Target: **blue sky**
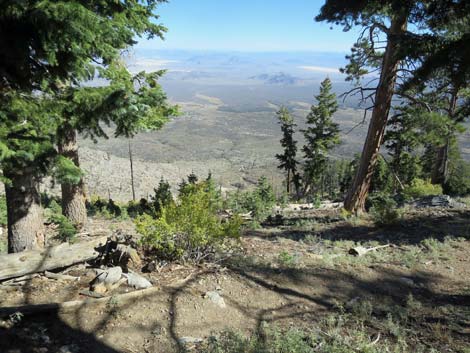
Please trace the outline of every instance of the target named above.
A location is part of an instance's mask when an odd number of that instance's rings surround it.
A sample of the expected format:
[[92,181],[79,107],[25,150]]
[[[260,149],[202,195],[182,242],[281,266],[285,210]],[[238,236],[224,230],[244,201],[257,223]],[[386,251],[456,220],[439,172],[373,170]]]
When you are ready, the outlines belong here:
[[334,27],[331,31],[329,23],[315,23],[314,18],[323,4],[324,0],[171,0],[166,4],[161,4],[159,12],[160,20],[168,29],[165,41],[156,40],[148,41],[141,40],[136,49],[171,49],[233,51],[310,51],[333,52],[347,52],[357,37],[357,30],[346,33],[339,27]]

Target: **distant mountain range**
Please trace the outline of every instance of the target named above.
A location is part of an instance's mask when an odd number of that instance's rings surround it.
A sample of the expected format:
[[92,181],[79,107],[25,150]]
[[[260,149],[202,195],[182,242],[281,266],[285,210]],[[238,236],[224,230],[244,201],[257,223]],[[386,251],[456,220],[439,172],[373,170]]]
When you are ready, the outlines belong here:
[[300,79],[291,75],[287,74],[283,72],[278,72],[280,73],[270,74],[266,74],[268,73],[252,76],[248,79],[254,80],[258,80],[262,81],[267,84],[288,85],[292,85],[296,84],[301,81]]

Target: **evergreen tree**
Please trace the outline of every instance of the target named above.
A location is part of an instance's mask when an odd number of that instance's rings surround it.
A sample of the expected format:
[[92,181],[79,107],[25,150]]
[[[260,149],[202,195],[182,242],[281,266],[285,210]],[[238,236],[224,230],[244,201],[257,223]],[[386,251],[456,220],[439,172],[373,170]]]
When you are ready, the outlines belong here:
[[395,184],[394,191],[401,189],[405,185],[409,185],[414,179],[422,177],[422,167],[418,149],[423,147],[425,141],[423,127],[425,122],[421,106],[414,106],[406,105],[397,109],[397,113],[389,119],[387,130],[384,139],[384,143],[388,151],[388,155],[391,157],[390,162],[390,166],[392,171],[398,180]]
[[[433,66],[439,57],[445,57],[450,64],[462,58],[468,59],[469,53],[464,40],[468,33],[449,40],[443,45],[442,39],[445,35],[444,27],[456,19],[457,15],[464,19],[468,14],[468,1],[463,0],[451,1],[434,0],[422,1],[388,0],[384,1],[366,1],[354,2],[342,0],[327,0],[316,20],[343,25],[346,31],[357,25],[364,28],[349,57],[350,62],[343,71],[348,74],[348,80],[359,82],[360,78],[372,72],[380,72],[377,86],[359,86],[350,92],[360,93],[364,101],[370,99],[372,112],[367,136],[364,146],[359,167],[345,201],[345,208],[350,211],[363,212],[373,173],[383,139],[394,94],[398,91],[397,86],[407,80],[412,79],[418,75],[416,68],[422,68],[422,76],[429,72],[428,68]],[[449,55],[455,51],[455,56]]]
[[281,126],[281,130],[283,135],[280,141],[281,145],[284,149],[283,154],[277,154],[276,157],[280,163],[277,168],[285,171],[287,175],[286,178],[286,190],[288,195],[290,195],[291,189],[291,185],[293,182],[297,195],[299,192],[300,182],[300,178],[297,172],[297,165],[298,163],[296,159],[297,149],[297,141],[293,139],[296,125],[289,111],[285,107],[281,107],[277,114],[278,121]]
[[169,183],[161,177],[158,187],[154,191],[154,196],[150,197],[153,204],[154,209],[157,215],[160,215],[163,208],[175,202],[174,201],[173,196],[171,192],[171,188]]
[[195,174],[193,170],[188,176],[187,178],[188,182],[188,183],[193,185],[197,183],[198,182],[198,178],[196,174]]
[[327,78],[321,83],[320,92],[316,99],[319,104],[311,106],[311,110],[306,119],[306,129],[302,131],[305,138],[305,144],[303,147],[304,156],[305,160],[304,165],[304,184],[305,191],[312,187],[315,193],[319,191],[322,174],[326,167],[328,160],[328,155],[329,150],[339,143],[339,129],[338,125],[332,121],[332,117],[337,110],[338,106],[335,94],[331,92],[332,86],[331,81]]
[[[41,207],[37,189],[40,178],[52,169],[63,169],[56,175],[65,175],[64,171],[79,171],[68,158],[58,158],[54,144],[59,129],[64,121],[57,104],[51,103],[51,99],[65,87],[80,87],[84,81],[92,79],[98,75],[114,75],[116,71],[108,68],[118,60],[121,51],[136,43],[135,38],[144,35],[150,38],[161,35],[166,29],[154,21],[158,18],[154,13],[160,0],[138,2],[94,1],[54,1],[46,0],[23,2],[1,1],[0,24],[0,41],[2,48],[0,55],[0,153],[0,161],[6,188],[8,211],[8,235],[10,252],[16,252],[36,247],[41,244],[42,224]],[[123,114],[121,127],[130,131],[135,120],[125,121]]]
[[[117,62],[109,66],[107,70],[102,72],[102,76],[109,79],[109,85],[102,87],[69,87],[60,95],[53,97],[60,106],[59,111],[62,121],[57,133],[57,141],[59,153],[73,162],[75,166],[79,168],[79,160],[77,138],[78,133],[94,140],[98,138],[109,138],[103,129],[103,124],[108,126],[114,125],[114,137],[124,136],[128,138],[141,131],[156,130],[160,129],[170,116],[177,114],[177,107],[168,105],[165,94],[158,82],[164,71],[149,73],[142,72],[136,75],[131,75],[123,64]],[[76,183],[62,182],[62,199],[63,213],[76,224],[84,224],[86,220],[85,195],[83,177]]]

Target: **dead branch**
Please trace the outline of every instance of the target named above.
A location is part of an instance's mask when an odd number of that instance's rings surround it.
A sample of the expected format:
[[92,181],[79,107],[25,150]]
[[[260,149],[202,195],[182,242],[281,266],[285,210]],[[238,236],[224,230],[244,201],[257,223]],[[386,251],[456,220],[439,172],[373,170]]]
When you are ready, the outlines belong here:
[[379,249],[389,247],[390,245],[388,244],[386,245],[384,245],[375,247],[367,248],[360,246],[355,247],[350,249],[348,253],[351,255],[358,256],[362,256],[370,252],[370,251],[374,251]]
[[55,273],[47,271],[45,271],[44,274],[45,277],[51,279],[59,280],[72,281],[76,281],[80,280],[80,277],[77,277],[64,274]]

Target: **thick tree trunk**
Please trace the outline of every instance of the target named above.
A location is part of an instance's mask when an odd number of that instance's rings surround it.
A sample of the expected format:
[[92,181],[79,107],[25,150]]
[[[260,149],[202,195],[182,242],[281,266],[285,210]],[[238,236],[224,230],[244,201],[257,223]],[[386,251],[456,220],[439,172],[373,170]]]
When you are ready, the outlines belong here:
[[[65,183],[61,184],[62,198],[62,211],[65,216],[78,226],[84,225],[87,221],[87,213],[85,201],[86,201],[85,186],[83,179],[81,179],[79,183],[74,185]],[[61,155],[71,160],[79,168],[79,161],[77,137],[77,132],[70,124],[64,124],[59,132],[60,137],[58,146],[59,152]]]
[[382,143],[394,92],[399,62],[397,55],[398,51],[398,36],[406,30],[407,24],[407,14],[401,14],[393,19],[390,28],[388,36],[388,41],[383,60],[380,81],[376,91],[375,102],[369,127],[367,137],[365,141],[359,166],[351,187],[346,197],[344,204],[345,209],[352,212],[361,212],[365,210],[365,203],[369,190],[374,169]]
[[8,171],[4,171],[4,175],[11,181],[5,185],[7,208],[8,236],[8,253],[15,253],[44,247],[44,235],[43,212],[40,201],[39,184],[34,174],[34,168],[24,168],[19,172],[11,173]]
[[431,175],[431,184],[441,184],[443,187],[447,180],[448,168],[448,160],[449,142],[442,146],[437,148],[436,159],[433,165],[433,169]]

